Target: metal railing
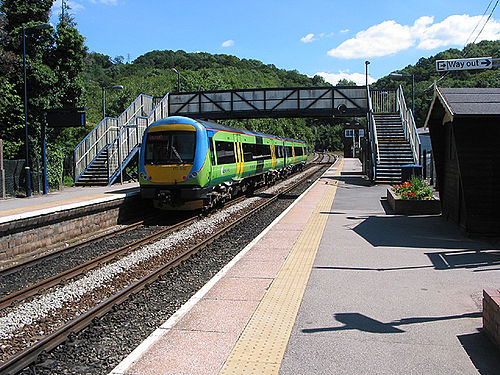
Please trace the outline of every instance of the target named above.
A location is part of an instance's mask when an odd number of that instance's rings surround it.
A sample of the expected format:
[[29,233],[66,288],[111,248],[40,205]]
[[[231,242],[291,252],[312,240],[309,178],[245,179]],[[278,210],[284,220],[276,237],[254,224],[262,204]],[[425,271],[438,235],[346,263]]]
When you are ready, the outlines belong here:
[[153,97],[141,94],[132,103],[118,118],[113,118],[105,117],[78,145],[74,150],[74,173],[75,183],[79,179],[84,172],[96,158],[107,146],[113,143],[122,132],[123,128],[131,125],[138,116],[147,116],[153,110]]
[[414,163],[418,163],[420,159],[420,139],[417,130],[413,115],[411,110],[407,108],[406,103],[404,96],[402,87],[400,85],[397,91],[396,102],[397,108],[401,117],[403,125],[403,129],[406,141],[408,140],[412,149]]
[[163,118],[168,117],[168,100],[169,94],[166,94],[161,100],[147,115],[136,116],[128,125],[124,126],[120,133],[108,147],[108,168],[109,184],[111,184],[120,176],[121,183],[123,181],[123,169],[135,152],[140,147],[144,133],[147,127],[154,122]]
[[369,86],[367,86],[368,106],[369,110],[367,115],[368,119],[369,135],[370,144],[371,148],[371,164],[372,179],[375,180],[376,178],[376,165],[380,160],[379,148],[375,123],[374,114],[372,106],[371,93]]
[[396,90],[376,89],[370,89],[371,100],[372,98],[371,106],[374,113],[392,113],[397,112],[396,99]]

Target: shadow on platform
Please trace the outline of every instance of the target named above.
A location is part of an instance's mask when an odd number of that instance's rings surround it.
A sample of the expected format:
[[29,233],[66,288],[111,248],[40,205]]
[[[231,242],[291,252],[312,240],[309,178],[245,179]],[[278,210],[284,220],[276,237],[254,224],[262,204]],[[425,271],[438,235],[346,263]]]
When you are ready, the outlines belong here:
[[500,367],[500,356],[498,351],[487,337],[481,332],[470,334],[458,336],[458,339],[467,353],[473,364],[481,375],[494,375],[498,374]]
[[406,331],[397,328],[397,326],[416,324],[467,318],[478,318],[482,317],[482,313],[478,312],[468,313],[458,315],[434,317],[423,317],[405,318],[395,321],[387,323],[384,323],[359,313],[338,313],[334,314],[335,320],[345,325],[341,326],[318,328],[302,329],[302,333],[332,332],[334,331],[355,330],[366,332],[386,334],[384,333],[401,333]]
[[[354,330],[365,332],[382,334],[401,333],[406,332],[398,327],[408,325],[468,318],[481,318],[482,314],[478,312],[456,315],[432,317],[421,317],[405,318],[395,321],[387,323],[382,322],[359,313],[340,313],[334,314],[335,320],[344,325],[340,326],[302,329],[302,333],[315,333]],[[457,336],[458,339],[470,358],[473,364],[481,375],[492,375],[497,374],[500,367],[500,358],[497,350],[493,343],[481,332],[470,334]]]

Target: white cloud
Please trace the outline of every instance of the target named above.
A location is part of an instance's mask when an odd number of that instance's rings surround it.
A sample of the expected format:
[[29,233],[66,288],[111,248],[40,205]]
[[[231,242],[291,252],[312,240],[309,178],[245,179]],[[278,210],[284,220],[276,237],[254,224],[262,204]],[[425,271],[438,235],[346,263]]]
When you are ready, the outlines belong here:
[[[414,46],[420,49],[428,50],[448,46],[463,46],[474,28],[482,16],[456,15],[451,15],[441,22],[434,23],[434,17],[424,16],[416,20],[413,25],[402,25],[393,20],[385,21],[357,33],[355,37],[345,41],[335,48],[328,51],[328,55],[345,59],[375,57],[390,55]],[[500,22],[491,18],[478,40],[500,40]],[[480,29],[478,28],[469,42],[476,36]]]
[[334,34],[333,32],[327,33],[323,32],[319,34],[310,33],[300,39],[303,43],[308,43],[324,38],[329,38],[333,36]]
[[[336,85],[340,80],[344,79],[355,82],[358,86],[364,86],[366,83],[366,78],[365,74],[359,73],[349,73],[349,71],[339,71],[339,73],[334,73],[318,72],[315,74],[324,78],[326,82]],[[377,81],[368,74],[368,83],[370,84]]]
[[344,29],[339,31],[341,32],[339,33],[346,33],[350,31],[349,29]]
[[233,41],[235,40],[230,40],[232,39],[228,40],[227,40],[222,43],[222,47],[229,47],[233,46],[235,42]]
[[355,37],[347,40],[337,47],[328,51],[328,55],[346,59],[368,57],[383,56],[395,53],[401,50],[409,48],[414,42],[409,27],[400,25],[394,21],[385,21],[380,24],[370,27],[369,29],[358,32]]
[[314,41],[318,39],[314,38],[315,34],[314,33],[310,33],[300,39],[301,41],[305,43],[309,43]]

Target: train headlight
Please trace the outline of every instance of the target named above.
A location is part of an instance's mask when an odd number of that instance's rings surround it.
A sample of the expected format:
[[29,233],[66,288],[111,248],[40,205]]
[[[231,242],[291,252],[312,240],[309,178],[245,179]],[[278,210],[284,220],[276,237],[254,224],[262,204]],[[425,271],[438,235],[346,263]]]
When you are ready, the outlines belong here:
[[147,180],[147,176],[144,172],[140,172],[139,174],[142,179]]
[[198,176],[198,172],[194,171],[196,172],[192,172],[190,176],[192,178],[196,178]]

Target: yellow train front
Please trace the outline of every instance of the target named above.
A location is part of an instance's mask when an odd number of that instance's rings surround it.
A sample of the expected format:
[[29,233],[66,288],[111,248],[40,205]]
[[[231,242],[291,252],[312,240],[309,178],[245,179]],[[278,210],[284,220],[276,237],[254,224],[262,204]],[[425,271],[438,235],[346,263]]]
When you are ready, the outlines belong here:
[[155,207],[170,210],[192,210],[209,208],[222,204],[227,200],[238,194],[285,177],[296,170],[302,168],[307,158],[306,145],[303,141],[282,138],[274,136],[226,126],[207,121],[195,120],[184,117],[169,117],[154,123],[146,129],[141,148],[139,166],[139,174],[142,199],[152,200]]

